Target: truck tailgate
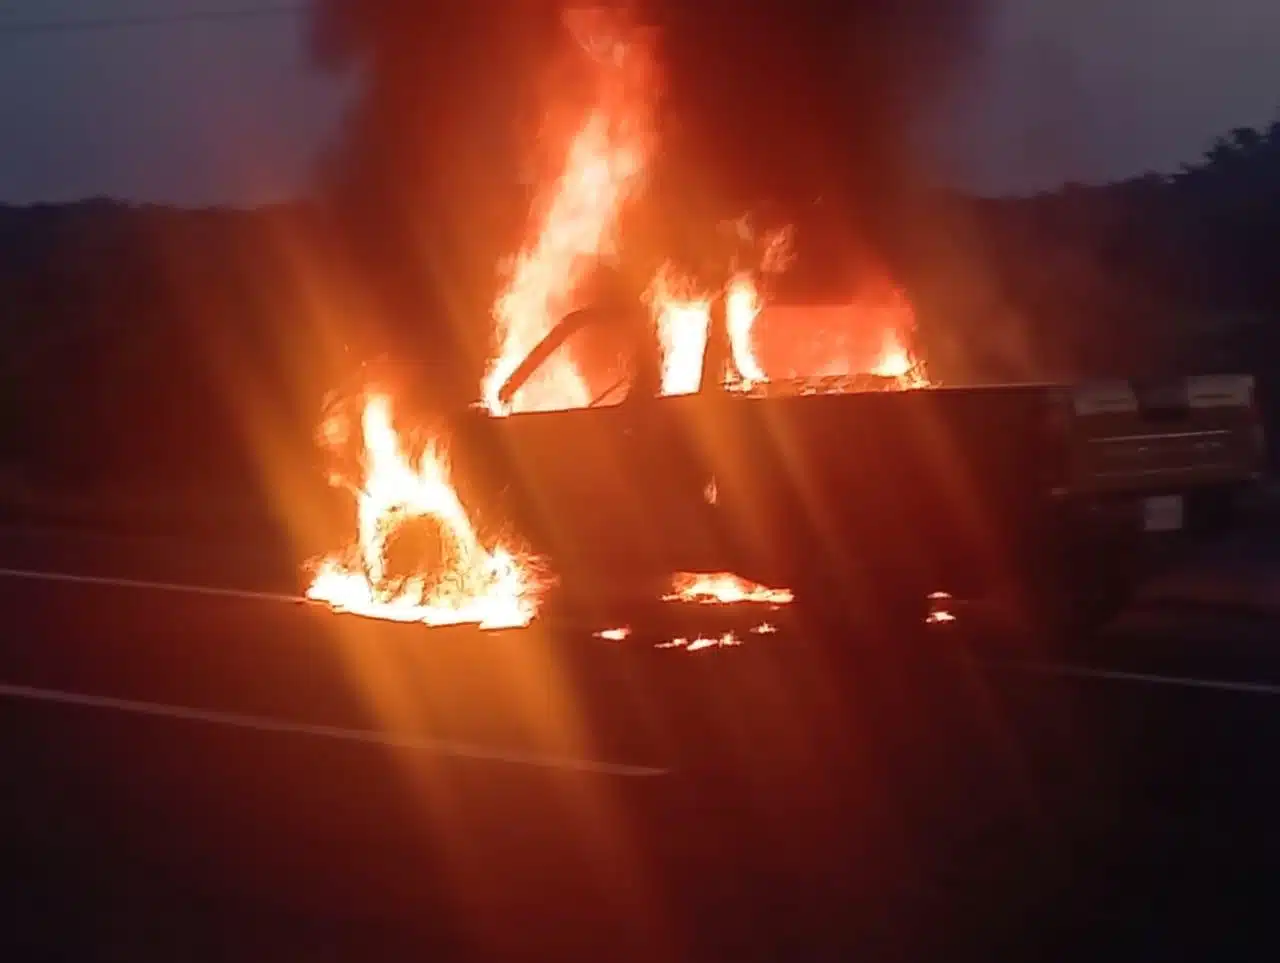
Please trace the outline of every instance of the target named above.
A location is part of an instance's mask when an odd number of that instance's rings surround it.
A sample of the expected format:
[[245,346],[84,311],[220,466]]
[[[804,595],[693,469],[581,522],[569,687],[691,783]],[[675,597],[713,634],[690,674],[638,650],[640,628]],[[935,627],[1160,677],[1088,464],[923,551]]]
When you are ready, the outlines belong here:
[[1177,490],[1234,484],[1259,478],[1264,460],[1262,428],[1251,375],[1218,375],[1189,377],[1155,385],[1141,385],[1126,381],[1094,382],[1071,390],[1071,411],[1064,416],[1071,422],[1067,486],[1073,494],[1105,494],[1144,491]]

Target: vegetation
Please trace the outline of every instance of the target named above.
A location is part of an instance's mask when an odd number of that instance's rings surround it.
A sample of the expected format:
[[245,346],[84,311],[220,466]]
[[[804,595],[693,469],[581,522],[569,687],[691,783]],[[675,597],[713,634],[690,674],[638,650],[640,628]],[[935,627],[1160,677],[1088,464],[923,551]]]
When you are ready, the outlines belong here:
[[[65,206],[0,207],[0,398],[0,501],[27,515],[57,492],[75,493],[78,505],[117,505],[128,491],[130,504],[167,504],[166,517],[191,513],[171,506],[209,503],[211,516],[272,519],[285,490],[292,501],[316,498],[324,483],[312,441],[322,396],[351,375],[361,360],[388,352],[432,359],[441,399],[456,399],[475,388],[477,359],[452,347],[481,342],[487,319],[450,316],[448,292],[436,292],[432,309],[391,319],[362,299],[363,282],[322,210],[308,203],[263,210],[174,210],[93,200]],[[950,381],[1162,371],[1177,368],[1253,370],[1280,399],[1280,205],[1280,121],[1266,130],[1237,129],[1217,140],[1201,160],[1176,172],[1098,186],[1070,185],[1032,197],[991,199],[922,192],[903,204],[903,214],[869,241],[918,306],[922,337],[935,372]],[[840,218],[802,214],[800,261],[821,265],[822,230],[805,222]]]

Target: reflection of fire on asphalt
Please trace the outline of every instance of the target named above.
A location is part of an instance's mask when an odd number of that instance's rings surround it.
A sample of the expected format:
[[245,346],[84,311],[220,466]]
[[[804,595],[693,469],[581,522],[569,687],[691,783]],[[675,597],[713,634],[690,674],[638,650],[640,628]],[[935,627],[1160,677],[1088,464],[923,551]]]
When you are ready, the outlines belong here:
[[[493,307],[497,351],[481,384],[481,398],[494,417],[526,411],[584,407],[590,398],[588,373],[577,359],[557,351],[505,405],[499,398],[499,387],[562,316],[578,307],[595,266],[616,248],[621,215],[641,195],[647,166],[657,145],[655,114],[658,72],[651,40],[642,32],[630,30],[620,14],[597,10],[569,15],[564,23],[594,72],[591,104],[565,148],[558,176],[543,188],[532,209],[537,214]],[[451,480],[443,439],[430,439],[415,461],[393,426],[390,399],[370,394],[358,416],[363,432],[362,477],[336,479],[357,496],[357,529],[348,547],[314,562],[308,597],[366,616],[434,625],[472,623],[487,627],[525,626],[537,615],[542,591],[535,560],[507,545],[483,543]],[[654,277],[646,296],[662,358],[662,392],[686,394],[697,388],[709,330],[710,306],[716,293],[667,265]],[[758,279],[785,270],[792,259],[788,230],[755,236],[746,218],[727,226],[760,250],[755,270],[728,264],[733,277],[724,291],[733,370],[728,387],[750,391],[770,383],[769,359],[760,357],[754,329],[765,301]],[[869,288],[888,292],[858,299],[852,314],[883,328],[878,358],[859,361],[836,341],[814,375],[841,377],[866,371],[906,389],[928,385],[923,366],[910,352],[904,339],[914,324],[906,297],[889,283]],[[673,587],[672,599],[715,604],[791,602],[789,590],[756,586],[729,575],[690,576]],[[435,523],[437,552],[422,552],[417,569],[388,556],[409,529],[425,519]],[[350,427],[325,422],[320,435],[326,444],[337,445]],[[779,379],[794,374],[785,364]]]

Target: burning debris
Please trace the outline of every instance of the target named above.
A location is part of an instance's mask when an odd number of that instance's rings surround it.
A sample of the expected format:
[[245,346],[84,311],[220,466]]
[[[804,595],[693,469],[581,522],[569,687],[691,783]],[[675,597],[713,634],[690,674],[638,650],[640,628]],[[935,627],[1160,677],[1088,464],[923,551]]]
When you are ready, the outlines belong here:
[[[604,14],[566,18],[566,25],[593,68],[594,97],[578,130],[570,142],[558,174],[535,202],[532,236],[513,260],[506,285],[493,305],[497,351],[482,382],[482,399],[492,414],[579,408],[591,403],[590,373],[568,354],[556,353],[507,404],[498,395],[503,383],[560,319],[578,306],[593,273],[616,254],[620,220],[644,190],[647,169],[657,147],[658,72],[650,36]],[[711,303],[718,294],[725,298],[733,371],[726,377],[737,387],[747,389],[796,372],[775,373],[759,358],[752,332],[765,302],[760,279],[784,273],[794,261],[793,234],[788,228],[757,233],[747,215],[721,225],[722,232],[733,235],[738,248],[755,251],[758,264],[740,264],[738,254],[726,265],[731,277],[722,293],[705,286],[667,262],[651,281],[645,294],[662,356],[662,393],[683,394],[696,390],[709,332]],[[903,342],[914,323],[906,297],[895,290],[892,311],[880,312],[858,303],[845,319],[864,326],[867,318],[884,322],[882,352],[861,370],[897,380],[903,388],[927,385],[922,366]],[[855,373],[858,364],[836,350],[814,374]]]
[[954,606],[954,598],[947,592],[933,592],[928,597],[928,604],[929,610],[925,620],[928,625],[937,625],[955,622],[957,618],[953,610]]
[[[735,631],[727,631],[714,635],[677,636],[652,644],[655,649],[681,649],[692,652],[711,648],[740,647],[744,641]],[[629,639],[633,633],[629,627],[622,627],[593,632],[594,637],[608,641],[620,642]],[[765,622],[750,629],[750,634],[760,636],[775,634],[779,631],[774,625]]]
[[662,597],[665,602],[686,602],[709,605],[726,605],[750,603],[778,606],[787,605],[794,601],[794,595],[791,590],[783,588],[771,588],[751,581],[731,573],[679,573],[674,577],[671,592]]
[[718,636],[677,637],[665,643],[661,643],[656,647],[666,649],[678,648],[690,652],[699,651],[712,648],[732,647],[741,646],[742,642],[732,631]]

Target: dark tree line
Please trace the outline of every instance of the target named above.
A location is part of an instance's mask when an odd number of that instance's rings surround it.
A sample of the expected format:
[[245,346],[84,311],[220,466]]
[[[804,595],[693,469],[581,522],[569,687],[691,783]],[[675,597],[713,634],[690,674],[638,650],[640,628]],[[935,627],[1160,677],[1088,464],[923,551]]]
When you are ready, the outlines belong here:
[[[1280,224],[1280,121],[1263,130],[1238,129],[1216,140],[1203,157],[1171,175],[1148,174],[1117,183],[1092,186],[1073,184],[1031,197],[991,199],[962,198],[932,199],[930,227],[899,246],[904,274],[916,276],[920,297],[927,299],[926,319],[941,342],[960,329],[974,349],[961,366],[959,374],[1074,377],[1094,373],[1123,374],[1226,367],[1257,369],[1266,376],[1280,363],[1275,344],[1280,314],[1280,280],[1274,270]],[[964,248],[938,255],[938,245]]]
[[[160,502],[186,491],[190,501],[226,501],[268,517],[289,485],[299,499],[324,486],[311,440],[323,393],[351,375],[360,360],[383,352],[435,356],[441,369],[457,367],[459,385],[475,386],[469,360],[453,344],[387,335],[385,301],[371,295],[331,210],[305,203],[255,211],[164,209],[96,200],[62,206],[0,207],[0,489],[130,492]],[[1280,398],[1280,176],[1279,123],[1264,130],[1236,129],[1214,143],[1202,159],[1170,176],[1151,175],[1102,186],[1071,185],[1030,198],[986,199],[916,191],[865,245],[917,303],[923,343],[937,372],[949,381],[1044,377],[1186,368],[1254,370]],[[853,218],[830,204],[818,210],[778,209],[800,225],[799,261],[816,287],[840,265],[821,256],[831,232],[846,231]],[[472,308],[474,330],[488,330],[482,309]],[[436,290],[423,306],[449,300],[448,290]]]

